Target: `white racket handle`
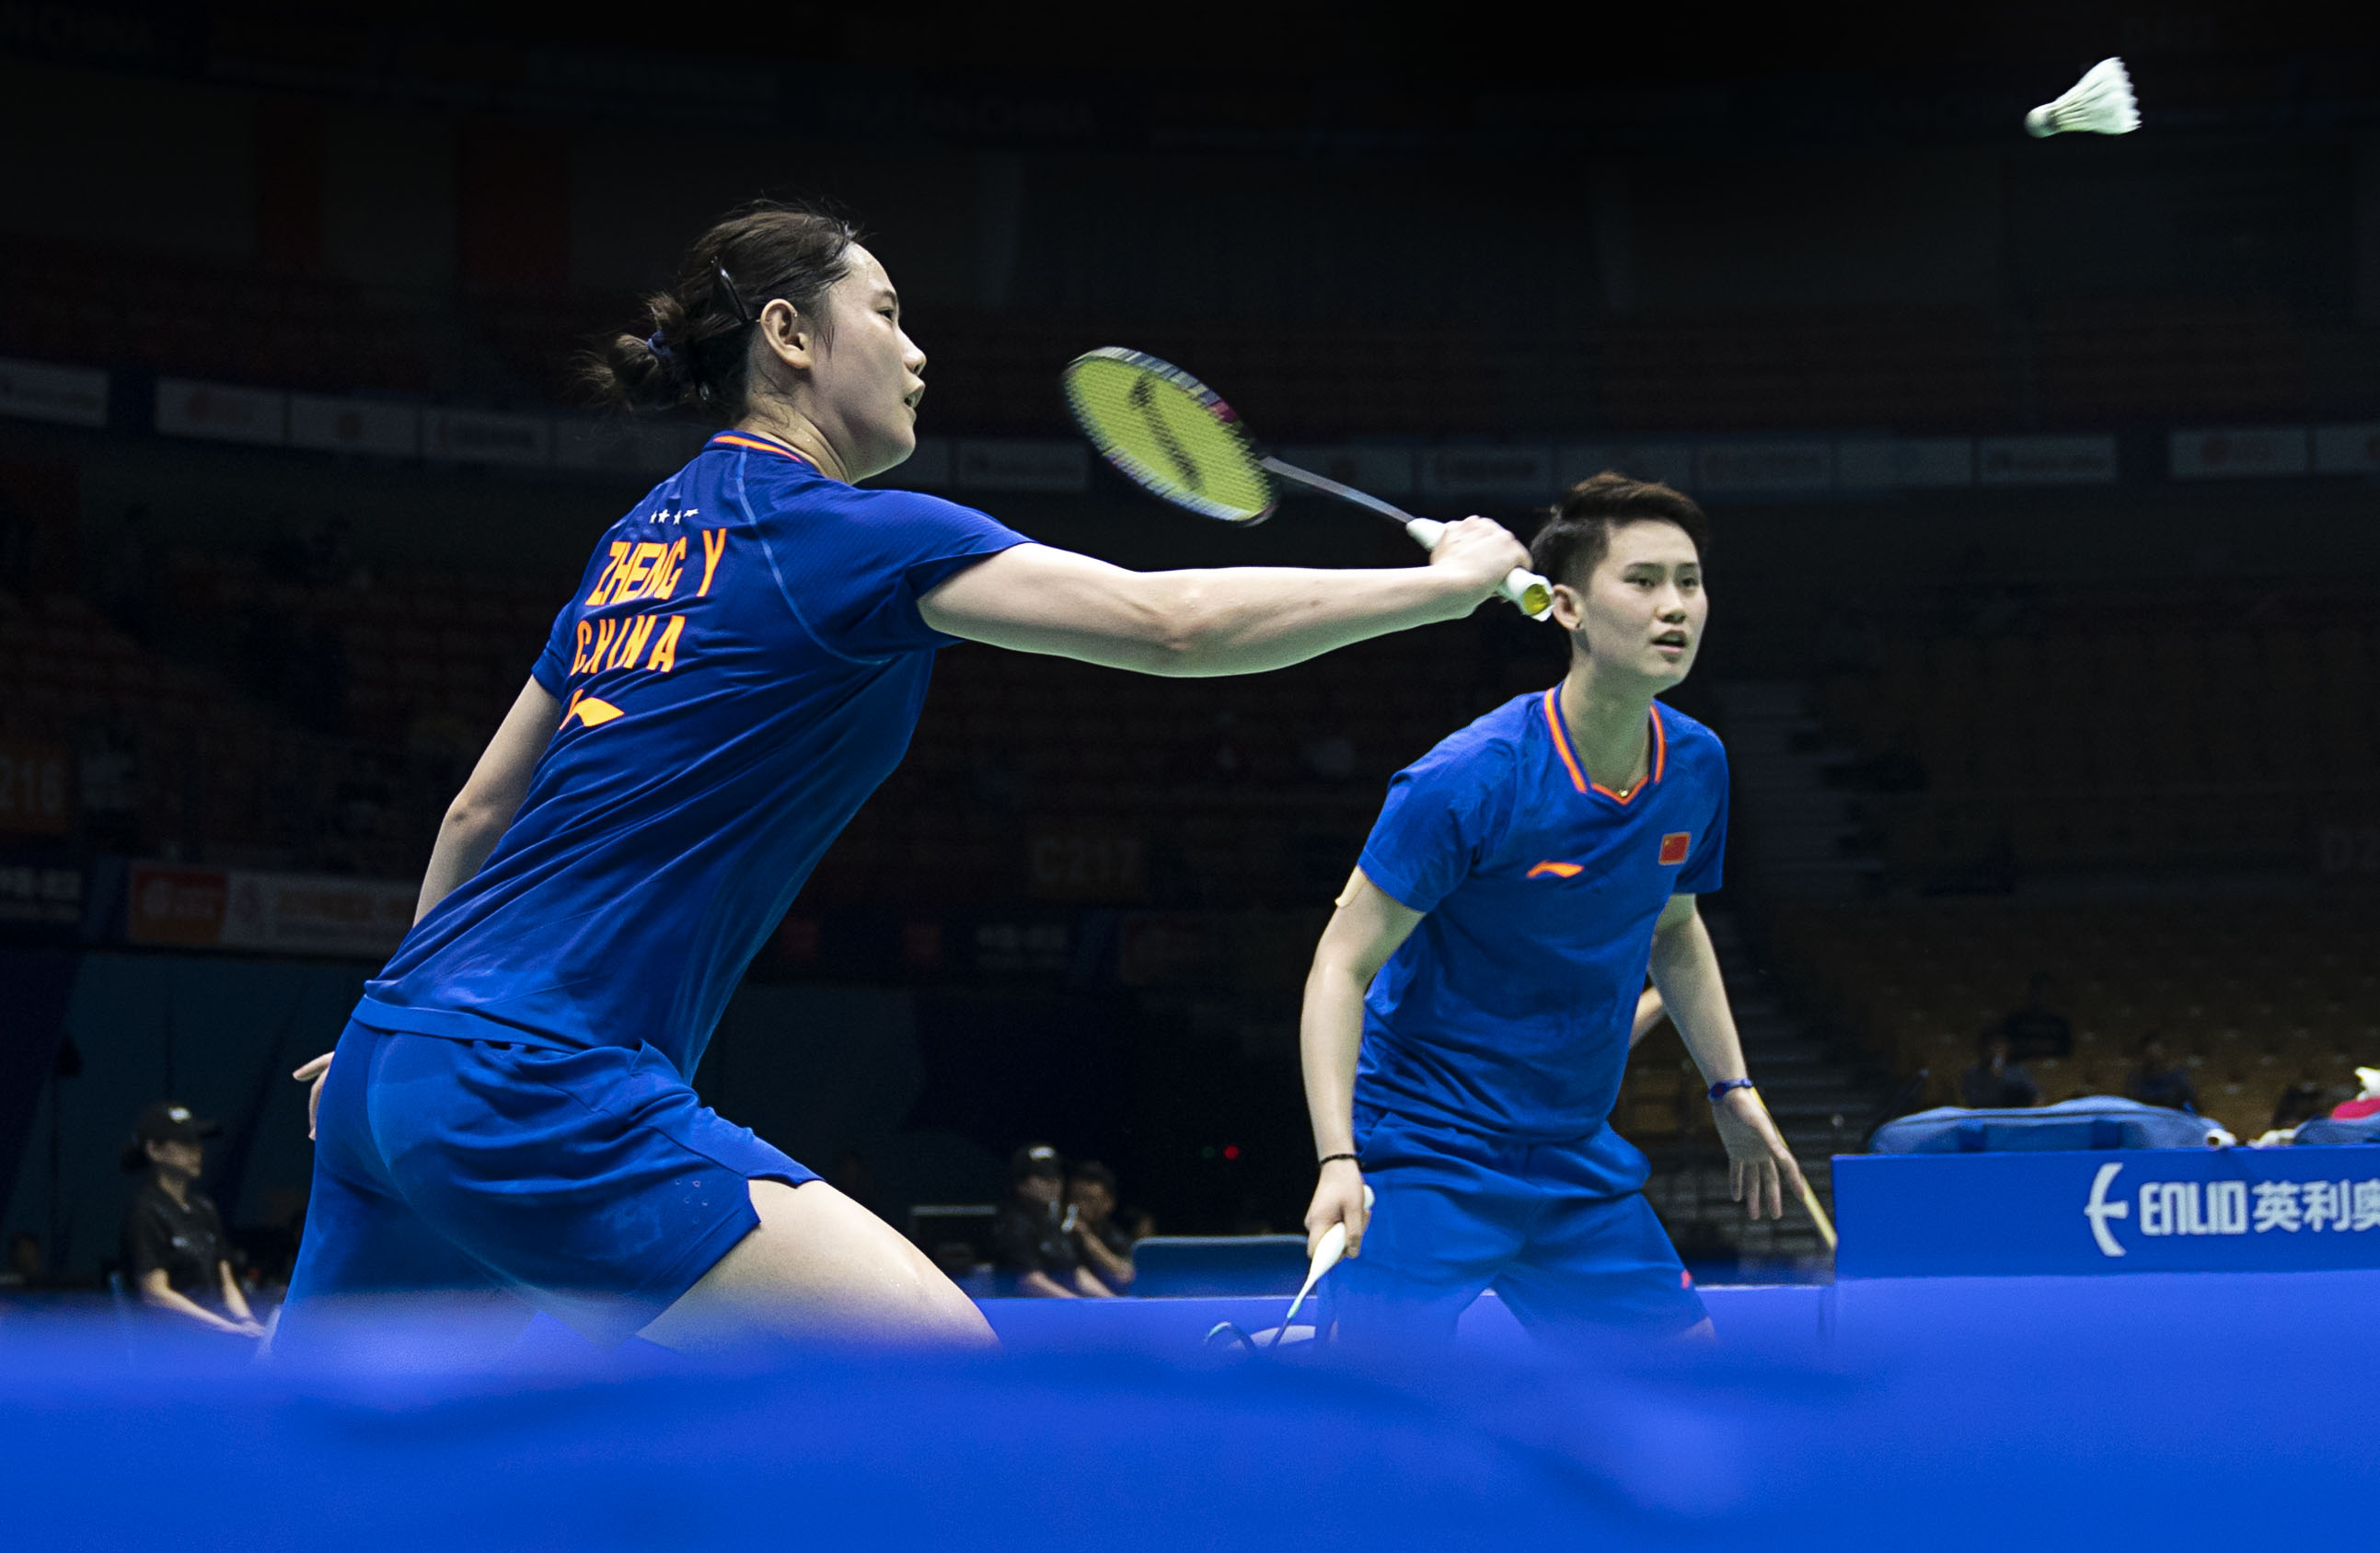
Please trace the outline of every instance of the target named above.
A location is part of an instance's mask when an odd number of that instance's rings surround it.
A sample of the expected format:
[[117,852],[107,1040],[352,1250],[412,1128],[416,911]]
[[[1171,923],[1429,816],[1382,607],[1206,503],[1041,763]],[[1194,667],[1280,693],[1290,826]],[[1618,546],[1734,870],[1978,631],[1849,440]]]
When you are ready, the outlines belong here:
[[[1550,587],[1544,578],[1522,569],[1515,569],[1505,579],[1500,590],[1500,594],[1532,618],[1544,618],[1550,607]],[[1427,551],[1435,551],[1448,525],[1437,520],[1414,517],[1405,523],[1406,532]]]

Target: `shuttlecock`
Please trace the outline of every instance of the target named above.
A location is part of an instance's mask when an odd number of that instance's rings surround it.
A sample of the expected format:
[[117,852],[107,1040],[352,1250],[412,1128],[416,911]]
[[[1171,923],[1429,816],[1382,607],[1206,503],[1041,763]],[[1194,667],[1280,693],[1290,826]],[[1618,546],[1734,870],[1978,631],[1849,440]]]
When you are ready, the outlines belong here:
[[2052,102],[2032,109],[2025,116],[2025,128],[2034,138],[2071,132],[2122,134],[2137,129],[2140,120],[2130,78],[2120,58],[2111,56],[2094,67],[2069,91]]

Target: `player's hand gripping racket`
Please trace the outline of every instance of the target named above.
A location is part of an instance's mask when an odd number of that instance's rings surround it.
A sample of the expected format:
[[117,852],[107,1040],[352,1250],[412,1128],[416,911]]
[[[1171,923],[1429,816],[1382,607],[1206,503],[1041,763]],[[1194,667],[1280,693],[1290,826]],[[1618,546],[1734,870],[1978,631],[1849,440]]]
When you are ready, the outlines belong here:
[[[1079,356],[1064,369],[1062,381],[1071,410],[1092,444],[1111,465],[1146,490],[1189,510],[1243,527],[1269,517],[1277,503],[1274,478],[1304,485],[1393,520],[1426,549],[1434,549],[1446,525],[1408,514],[1385,501],[1270,457],[1257,446],[1232,410],[1197,379],[1156,357],[1119,348],[1102,348]],[[1544,618],[1550,605],[1550,588],[1543,578],[1516,568],[1502,584],[1501,594],[1535,619]]]

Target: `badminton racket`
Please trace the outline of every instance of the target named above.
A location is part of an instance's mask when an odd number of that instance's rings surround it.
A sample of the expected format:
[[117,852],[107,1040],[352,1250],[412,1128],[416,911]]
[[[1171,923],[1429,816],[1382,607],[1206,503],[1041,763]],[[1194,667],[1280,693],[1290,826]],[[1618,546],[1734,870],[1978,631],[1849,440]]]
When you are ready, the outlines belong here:
[[[1120,348],[1100,348],[1078,357],[1064,368],[1062,382],[1070,408],[1090,442],[1126,478],[1160,497],[1198,514],[1245,528],[1265,520],[1279,503],[1275,480],[1299,484],[1395,521],[1427,550],[1435,548],[1447,525],[1414,516],[1378,497],[1291,465],[1262,451],[1231,407],[1197,379],[1158,358]],[[1543,578],[1516,568],[1502,583],[1501,594],[1533,618],[1544,618],[1550,605],[1550,588]]]
[[[1305,1279],[1283,1318],[1275,1339],[1276,1345],[1286,1337],[1294,1315],[1321,1278],[1344,1256],[1348,1236],[1345,1222],[1342,1221],[1330,1226],[1317,1244]],[[1364,1193],[1366,1211],[1374,1205],[1374,1190],[1366,1183]]]
[[1828,1252],[1831,1254],[1837,1251],[1838,1236],[1834,1226],[1806,1178],[1800,1180],[1801,1199]]

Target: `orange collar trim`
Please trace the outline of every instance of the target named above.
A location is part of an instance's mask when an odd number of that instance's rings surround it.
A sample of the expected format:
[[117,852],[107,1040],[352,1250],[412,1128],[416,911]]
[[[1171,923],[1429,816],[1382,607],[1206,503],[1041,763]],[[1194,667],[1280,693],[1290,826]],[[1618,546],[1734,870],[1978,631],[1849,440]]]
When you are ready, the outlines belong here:
[[1557,703],[1558,687],[1546,691],[1541,704],[1552,738],[1575,790],[1582,794],[1597,792],[1625,807],[1648,786],[1659,783],[1666,773],[1666,733],[1657,702],[1648,709],[1653,740],[1652,763],[1647,779],[1622,794],[1589,779],[1574,752]]
[[706,448],[724,446],[766,452],[794,459],[815,471],[817,467],[814,462],[794,449],[771,439],[740,433],[723,432],[714,435],[706,445]]

